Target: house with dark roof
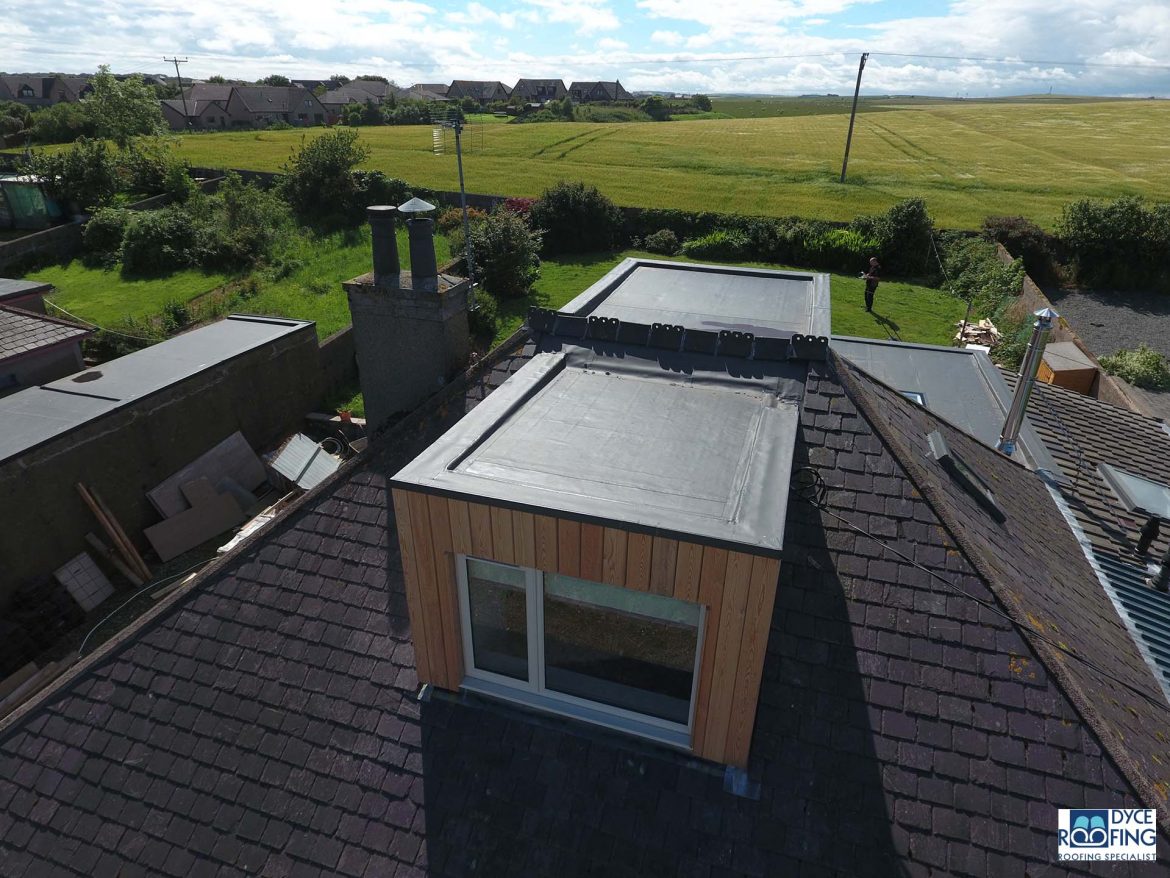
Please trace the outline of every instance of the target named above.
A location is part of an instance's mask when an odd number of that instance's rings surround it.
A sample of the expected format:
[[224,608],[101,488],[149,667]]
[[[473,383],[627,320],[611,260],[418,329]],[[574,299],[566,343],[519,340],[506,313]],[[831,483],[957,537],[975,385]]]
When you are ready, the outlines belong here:
[[621,85],[620,81],[615,81],[610,82],[602,81],[573,81],[568,90],[569,96],[577,103],[628,101],[634,100],[633,96]]
[[[356,459],[0,723],[0,866],[11,876],[66,874],[638,875],[1011,875],[1109,872],[1114,865],[1057,860],[1058,809],[1152,808],[1142,839],[1166,848],[1170,762],[1166,698],[1070,526],[1061,493],[1021,452],[1010,458],[847,360],[816,330],[829,303],[808,275],[631,261],[558,312],[534,310],[525,330],[386,430]],[[387,298],[381,319],[410,319],[416,303]],[[395,280],[385,289],[442,299],[440,291]]]
[[231,127],[231,115],[226,103],[216,100],[199,100],[188,98],[185,103],[182,99],[161,99],[160,105],[164,119],[172,130],[180,131],[192,129],[199,130],[223,130]]
[[69,90],[61,77],[54,75],[28,74],[0,74],[0,100],[14,101],[33,109],[50,106],[68,99]]
[[281,121],[297,126],[320,125],[327,121],[327,111],[320,101],[311,91],[293,86],[234,86],[226,104],[233,127],[264,127],[275,122]]
[[427,92],[442,97],[446,97],[449,86],[444,83],[417,83],[411,86],[409,90]]
[[511,88],[498,81],[478,81],[454,80],[446,90],[445,95],[448,99],[457,100],[469,97],[481,104],[486,104],[499,101],[507,101],[511,95]]
[[544,103],[551,100],[558,100],[564,98],[568,93],[563,81],[559,79],[526,79],[522,78],[517,81],[512,93],[526,103]]
[[47,383],[77,372],[84,368],[80,343],[93,333],[91,328],[6,304],[0,304],[0,394],[7,394],[35,384]]

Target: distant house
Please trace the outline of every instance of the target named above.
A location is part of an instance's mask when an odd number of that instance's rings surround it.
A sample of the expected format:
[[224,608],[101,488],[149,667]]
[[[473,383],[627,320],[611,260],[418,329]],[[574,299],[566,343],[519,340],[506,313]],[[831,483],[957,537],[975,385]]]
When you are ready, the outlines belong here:
[[[435,86],[431,84],[415,84],[406,90],[405,98],[413,100],[420,100],[428,102],[442,102],[450,100],[447,94],[448,87],[444,85]],[[436,88],[439,90],[431,90]]]
[[233,88],[227,106],[233,126],[260,128],[280,121],[299,126],[326,124],[327,111],[320,101],[311,91],[297,87],[249,86],[238,86]]
[[93,93],[92,77],[88,75],[71,75],[59,77],[64,87],[64,101],[77,102]]
[[446,95],[449,99],[457,100],[469,97],[482,104],[500,101],[506,101],[510,98],[512,90],[501,82],[497,81],[474,81],[454,80],[448,88]]
[[352,103],[364,104],[371,102],[381,105],[389,98],[402,98],[411,97],[410,92],[393,85],[376,80],[355,80],[350,83],[328,91],[320,96],[320,101],[327,112],[329,121],[334,121],[339,118],[343,108]]
[[527,103],[544,103],[551,100],[559,100],[565,97],[568,93],[563,81],[559,79],[518,79],[511,94]]
[[573,82],[569,88],[569,95],[576,102],[582,103],[593,102],[631,101],[635,98],[621,85],[620,81],[615,81],[610,82],[602,81],[589,81]]
[[426,92],[446,98],[449,87],[446,83],[416,83],[410,87],[410,91]]
[[14,101],[33,109],[45,107],[67,100],[69,91],[62,78],[54,75],[28,74],[1,74],[0,79],[0,100]]
[[231,117],[225,102],[214,100],[196,100],[188,98],[185,105],[183,99],[165,99],[160,101],[163,116],[170,128],[177,131],[190,130],[217,130],[231,128]]
[[[298,126],[326,124],[328,114],[321,102],[311,91],[295,86],[262,86],[198,83],[186,91],[189,113],[193,103],[198,109],[198,119],[210,118],[215,120],[213,124],[205,124],[197,127],[215,128],[224,127],[243,127],[260,128],[279,121]],[[205,107],[209,102],[223,105],[225,113],[219,114],[216,110]],[[174,107],[169,112],[164,108],[164,114],[174,128]],[[226,126],[219,121],[221,114],[226,120]]]
[[90,328],[0,303],[0,396],[30,386],[54,381],[84,369],[80,346],[82,340],[93,333]]

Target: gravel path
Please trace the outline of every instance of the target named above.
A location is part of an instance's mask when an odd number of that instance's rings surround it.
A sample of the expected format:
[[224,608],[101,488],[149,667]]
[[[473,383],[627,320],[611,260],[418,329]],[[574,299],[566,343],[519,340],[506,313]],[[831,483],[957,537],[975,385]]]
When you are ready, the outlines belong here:
[[1170,295],[1155,293],[1107,293],[1054,289],[1046,289],[1045,293],[1056,309],[1072,326],[1074,330],[1097,356],[1110,355],[1123,348],[1134,348],[1142,343],[1170,358]]
[[[1170,358],[1170,295],[1163,293],[1114,293],[1048,288],[1044,292],[1056,309],[1097,357],[1110,355],[1121,349],[1133,349],[1142,343]],[[1144,390],[1125,384],[1130,393],[1146,405],[1152,414],[1170,421],[1170,392]]]

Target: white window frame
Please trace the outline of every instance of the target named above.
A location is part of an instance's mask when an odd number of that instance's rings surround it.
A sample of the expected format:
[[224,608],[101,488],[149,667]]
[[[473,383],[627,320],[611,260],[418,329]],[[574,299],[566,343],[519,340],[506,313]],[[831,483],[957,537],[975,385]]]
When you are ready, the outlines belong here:
[[[685,725],[547,689],[545,685],[544,634],[544,571],[458,553],[456,566],[464,667],[463,688],[493,697],[515,702],[536,710],[565,716],[690,751],[695,722],[695,714],[708,608],[700,604],[697,638],[687,721]],[[477,668],[474,663],[467,570],[468,559],[524,572],[525,587],[528,667],[529,679],[525,681]]]

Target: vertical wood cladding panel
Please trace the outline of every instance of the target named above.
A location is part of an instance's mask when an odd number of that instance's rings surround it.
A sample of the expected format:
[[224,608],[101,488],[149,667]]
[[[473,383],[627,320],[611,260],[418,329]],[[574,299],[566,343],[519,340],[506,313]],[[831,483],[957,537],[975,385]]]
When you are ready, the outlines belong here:
[[394,500],[407,597],[420,680],[456,690],[464,675],[455,556],[462,554],[573,576],[703,604],[706,609],[694,714],[692,748],[697,756],[721,763],[747,766],[778,578],[779,560],[662,537],[453,499],[438,498],[395,489]]

